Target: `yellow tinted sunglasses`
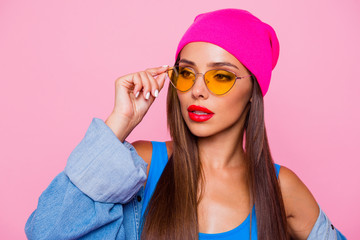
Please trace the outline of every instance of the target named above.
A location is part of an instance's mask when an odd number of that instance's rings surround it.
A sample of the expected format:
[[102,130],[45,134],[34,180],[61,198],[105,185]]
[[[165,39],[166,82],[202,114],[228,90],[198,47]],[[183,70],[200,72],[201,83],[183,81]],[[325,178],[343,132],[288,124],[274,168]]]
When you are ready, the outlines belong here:
[[209,91],[217,95],[222,95],[226,93],[231,90],[235,83],[236,79],[239,79],[251,76],[252,75],[238,77],[236,74],[230,71],[221,69],[213,69],[208,71],[204,73],[196,73],[192,68],[188,67],[183,67],[175,65],[175,66],[168,69],[167,72],[169,78],[173,86],[180,91],[185,92],[191,89],[194,84],[196,79],[197,79],[197,75],[202,74],[204,78],[204,81]]

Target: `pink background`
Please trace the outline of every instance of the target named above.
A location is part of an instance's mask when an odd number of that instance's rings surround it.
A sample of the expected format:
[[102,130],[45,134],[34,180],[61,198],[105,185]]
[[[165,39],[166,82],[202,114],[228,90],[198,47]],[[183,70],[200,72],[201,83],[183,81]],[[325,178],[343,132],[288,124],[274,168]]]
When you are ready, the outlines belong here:
[[[350,239],[360,239],[359,217],[360,203],[359,145],[360,61],[360,4],[357,0],[333,1],[290,1],[286,0],[232,1],[185,0],[181,1],[108,1],[102,4],[98,1],[38,1],[1,0],[0,5],[0,107],[1,111],[0,136],[0,190],[0,239],[25,239],[24,226],[27,218],[36,207],[38,198],[54,177],[64,168],[68,156],[84,135],[93,117],[98,117],[105,120],[112,110],[114,98],[114,82],[117,77],[149,67],[172,63],[178,41],[198,13],[229,7],[246,9],[274,27],[280,41],[280,57],[265,99],[266,123],[273,156],[276,162],[290,168],[303,180],[334,224]],[[160,95],[141,124],[133,132],[127,140],[147,139],[160,141],[168,139],[165,116],[166,89]]]

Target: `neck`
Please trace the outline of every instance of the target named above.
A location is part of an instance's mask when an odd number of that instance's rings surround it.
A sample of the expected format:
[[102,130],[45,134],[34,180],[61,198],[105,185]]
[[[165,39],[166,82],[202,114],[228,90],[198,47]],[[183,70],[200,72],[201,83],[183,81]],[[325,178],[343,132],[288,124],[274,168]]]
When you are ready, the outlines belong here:
[[199,156],[201,163],[204,168],[213,169],[221,169],[245,166],[245,160],[243,146],[243,128],[247,112],[246,110],[239,122],[238,122],[226,129],[217,134],[207,137],[202,138],[198,138],[197,142],[199,151]]
[[237,166],[243,165],[245,163],[244,156],[244,152],[242,146],[241,140],[239,139],[237,141],[226,138],[227,139],[221,138],[207,138],[198,140],[199,155],[201,163],[204,167],[209,168],[219,169]]

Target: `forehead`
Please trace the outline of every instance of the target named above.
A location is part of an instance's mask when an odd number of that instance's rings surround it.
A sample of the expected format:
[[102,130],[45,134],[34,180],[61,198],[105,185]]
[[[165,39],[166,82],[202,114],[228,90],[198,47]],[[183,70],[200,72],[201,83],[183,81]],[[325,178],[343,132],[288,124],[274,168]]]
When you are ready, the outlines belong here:
[[180,53],[180,60],[185,59],[194,62],[198,66],[204,66],[210,63],[223,62],[228,62],[236,66],[241,70],[246,70],[242,63],[230,53],[224,49],[218,46],[211,43],[203,42],[191,42],[182,49]]

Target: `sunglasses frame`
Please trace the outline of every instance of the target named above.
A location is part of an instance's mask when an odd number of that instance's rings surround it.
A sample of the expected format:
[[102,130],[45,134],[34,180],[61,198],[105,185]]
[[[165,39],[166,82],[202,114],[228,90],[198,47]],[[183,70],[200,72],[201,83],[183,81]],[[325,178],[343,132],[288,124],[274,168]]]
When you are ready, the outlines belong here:
[[[166,72],[169,79],[171,83],[174,88],[181,92],[186,92],[190,90],[194,85],[199,74],[203,75],[203,80],[209,92],[218,96],[224,95],[225,94],[229,92],[233,87],[234,86],[237,79],[241,79],[247,77],[253,77],[253,75],[239,76],[238,76],[233,72],[229,70],[221,69],[211,69],[207,71],[204,73],[196,73],[194,69],[190,67],[185,67],[191,69],[192,71],[195,75],[195,79],[193,82],[192,86],[187,90],[183,91],[178,89],[171,80],[168,72],[169,70],[173,70],[180,67],[179,65],[174,65],[174,66],[169,68]],[[206,73],[214,70],[220,70],[229,72],[235,75],[235,80],[233,84],[229,90],[224,93],[220,94],[217,94],[212,91],[208,88],[207,81],[205,78]]]

